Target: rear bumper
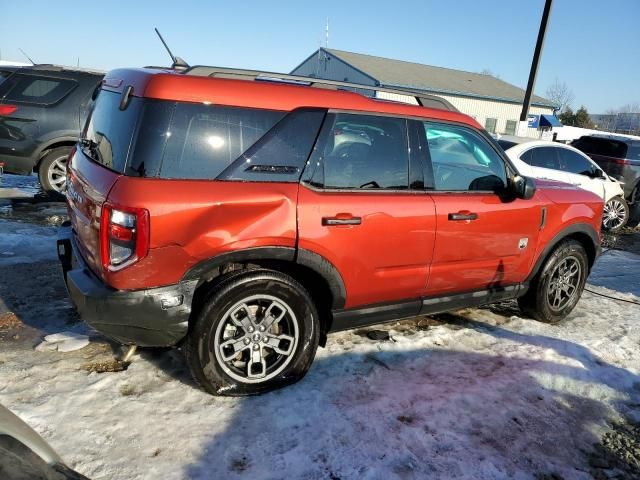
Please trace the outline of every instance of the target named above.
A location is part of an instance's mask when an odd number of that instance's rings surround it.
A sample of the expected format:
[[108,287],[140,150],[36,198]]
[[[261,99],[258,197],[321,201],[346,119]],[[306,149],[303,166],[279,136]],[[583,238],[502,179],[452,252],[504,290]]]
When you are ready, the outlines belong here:
[[[187,333],[193,295],[197,281],[183,282],[174,285],[133,291],[124,291],[116,290],[106,285],[90,271],[79,253],[70,227],[61,227],[58,243],[58,254],[62,267],[65,282],[70,297],[84,321],[106,336],[124,344],[134,344],[145,347],[174,345],[184,338]],[[164,303],[177,298],[181,299],[180,305],[169,307]]]

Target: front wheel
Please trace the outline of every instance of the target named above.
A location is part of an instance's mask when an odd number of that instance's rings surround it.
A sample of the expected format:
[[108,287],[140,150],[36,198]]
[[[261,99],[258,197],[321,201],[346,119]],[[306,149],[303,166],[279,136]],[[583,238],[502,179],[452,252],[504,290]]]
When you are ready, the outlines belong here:
[[603,229],[610,232],[616,232],[623,228],[627,223],[629,219],[629,207],[626,201],[621,197],[617,196],[612,198],[605,203],[603,211],[602,224]]
[[319,341],[319,323],[317,311],[307,291],[294,279],[279,272],[267,270],[256,270],[241,274],[232,274],[228,280],[220,282],[212,296],[207,300],[192,326],[185,345],[185,355],[194,379],[209,393],[221,395],[249,395],[263,393],[296,382],[306,374],[313,360]]
[[574,240],[568,240],[561,243],[545,261],[539,274],[534,278],[527,293],[517,300],[523,313],[537,320],[547,323],[557,323],[566,317],[575,307],[582,294],[585,285],[589,267],[587,254],[582,244]]
[[66,185],[66,168],[71,147],[60,147],[53,149],[44,156],[41,161],[38,170],[39,180],[42,187],[46,192],[64,193]]

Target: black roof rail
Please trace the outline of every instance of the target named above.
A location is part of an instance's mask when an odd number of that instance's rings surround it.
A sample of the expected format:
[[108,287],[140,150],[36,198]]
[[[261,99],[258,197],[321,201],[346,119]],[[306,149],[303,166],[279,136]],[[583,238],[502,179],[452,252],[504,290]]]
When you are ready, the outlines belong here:
[[[373,91],[413,97],[420,106],[450,111],[459,112],[450,102],[439,96],[428,94],[416,89],[390,88],[378,85],[374,86],[302,76],[255,70],[238,69],[222,67],[196,65],[188,68],[181,73],[187,75],[257,81],[265,81],[283,83],[329,89],[336,90],[344,90],[348,89]],[[403,103],[408,103],[400,100],[378,98],[379,100],[392,101]]]

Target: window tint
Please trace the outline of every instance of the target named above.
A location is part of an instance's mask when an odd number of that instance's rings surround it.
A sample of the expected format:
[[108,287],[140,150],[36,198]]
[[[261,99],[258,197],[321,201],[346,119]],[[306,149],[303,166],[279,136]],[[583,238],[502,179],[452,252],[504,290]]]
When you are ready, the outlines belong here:
[[585,175],[589,175],[593,173],[594,167],[587,159],[576,153],[564,148],[557,148],[560,158],[561,169],[570,173]]
[[275,111],[215,106],[211,105],[178,103],[175,107],[169,127],[166,132],[167,140],[159,176],[166,178],[201,179],[214,179],[226,168],[278,122],[285,114]]
[[524,152],[519,158],[531,166],[550,169],[559,170],[560,166],[558,155],[558,148],[552,147],[534,147]]
[[40,104],[52,104],[57,102],[65,96],[76,86],[76,82],[68,79],[48,78],[20,74],[16,74],[13,80],[15,84],[6,97],[6,101]]
[[630,145],[628,148],[627,154],[626,158],[627,158],[631,160],[640,161],[640,145]]
[[485,121],[485,128],[488,132],[492,133],[496,133],[497,119],[495,118],[487,118]]
[[12,71],[0,70],[0,84],[1,84],[13,73]]
[[309,162],[317,167],[310,183],[328,188],[361,189],[407,189],[409,184],[409,160],[407,123],[405,119],[387,117],[338,113],[327,115],[318,144]]
[[135,126],[142,100],[133,96],[127,109],[123,111],[119,110],[120,94],[102,90],[97,98],[93,110],[87,122],[83,136],[88,142],[83,145],[83,151],[95,161],[110,169],[120,172],[124,171]]
[[435,190],[454,191],[496,191],[506,187],[506,174],[504,162],[493,148],[480,135],[465,127],[425,122],[424,127],[433,168]]
[[583,137],[571,143],[571,145],[586,153],[617,158],[626,158],[627,150],[627,145],[625,142],[603,138],[593,137]]
[[269,181],[297,182],[312,149],[325,114],[325,110],[298,110],[288,115],[222,172],[218,178],[224,180]]

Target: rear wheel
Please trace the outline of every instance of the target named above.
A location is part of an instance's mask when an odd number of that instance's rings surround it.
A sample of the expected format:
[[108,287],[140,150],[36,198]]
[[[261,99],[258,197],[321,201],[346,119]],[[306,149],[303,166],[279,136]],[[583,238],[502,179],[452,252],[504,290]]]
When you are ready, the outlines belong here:
[[194,379],[209,393],[221,395],[249,395],[263,393],[296,382],[306,374],[315,355],[319,339],[319,323],[317,311],[307,291],[292,278],[279,272],[267,270],[255,270],[244,274],[234,274],[226,281],[222,281],[205,303],[190,332],[185,345],[185,354]]
[[527,293],[518,300],[521,310],[527,315],[537,320],[547,323],[556,323],[565,318],[575,307],[582,294],[585,285],[589,267],[587,254],[583,246],[575,240],[568,240],[561,243],[545,261],[540,272],[533,281]]
[[47,192],[63,193],[66,186],[66,168],[69,154],[72,147],[59,147],[51,150],[41,160],[38,171],[39,179],[42,188]]
[[602,225],[603,229],[612,232],[618,231],[626,225],[629,219],[629,207],[626,201],[621,197],[617,196],[606,202],[604,206],[602,220]]

